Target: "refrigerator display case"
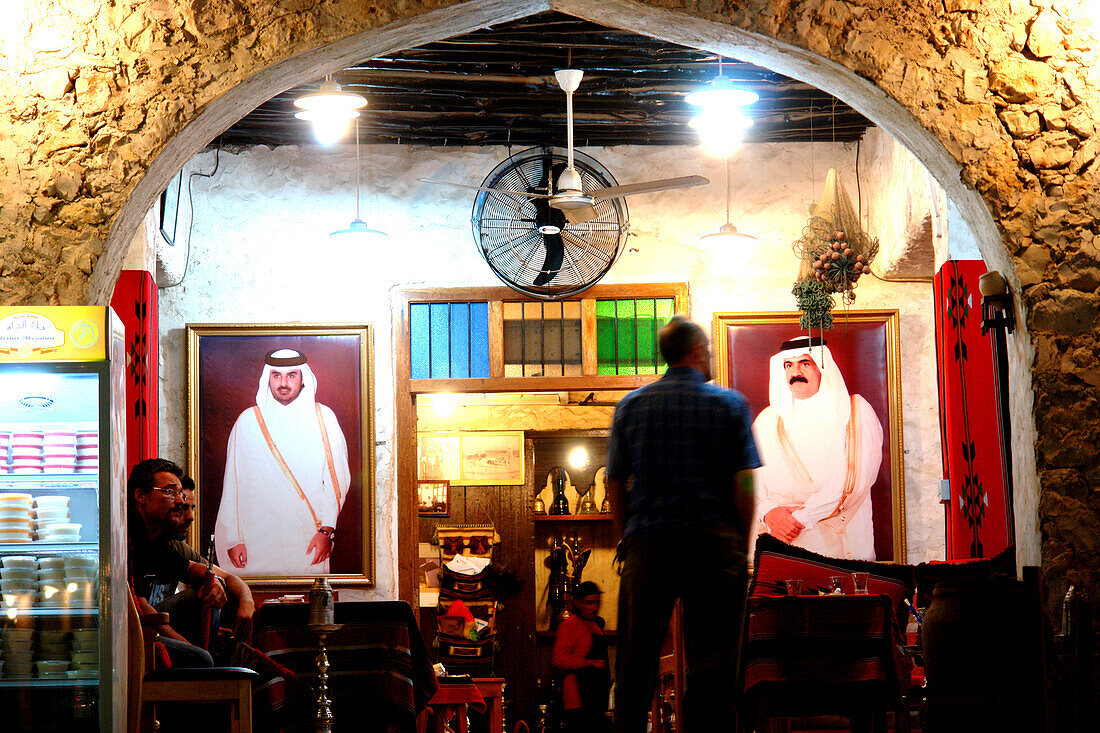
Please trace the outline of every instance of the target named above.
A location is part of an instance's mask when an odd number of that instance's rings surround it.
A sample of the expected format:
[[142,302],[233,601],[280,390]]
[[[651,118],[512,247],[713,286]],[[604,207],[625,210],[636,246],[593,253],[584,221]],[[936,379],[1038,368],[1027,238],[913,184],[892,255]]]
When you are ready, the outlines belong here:
[[4,729],[34,731],[123,731],[125,726],[127,593],[125,512],[124,337],[122,324],[108,307],[0,307],[0,710],[4,710]]

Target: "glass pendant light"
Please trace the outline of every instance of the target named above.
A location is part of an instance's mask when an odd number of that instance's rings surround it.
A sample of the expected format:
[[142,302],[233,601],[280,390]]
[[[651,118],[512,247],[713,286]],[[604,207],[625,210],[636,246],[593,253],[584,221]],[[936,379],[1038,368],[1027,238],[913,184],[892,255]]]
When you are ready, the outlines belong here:
[[704,149],[711,155],[718,157],[727,156],[739,146],[746,130],[753,126],[753,120],[742,113],[742,107],[757,101],[759,97],[755,92],[738,88],[723,74],[721,57],[719,57],[719,75],[702,89],[684,96],[687,103],[701,108],[699,114],[690,120],[689,125],[698,132]]
[[369,228],[365,220],[360,217],[360,173],[361,169],[360,157],[359,125],[356,119],[355,130],[356,172],[356,212],[355,217],[350,223],[347,228],[331,232],[330,237],[364,242],[368,240],[389,238],[384,231]]

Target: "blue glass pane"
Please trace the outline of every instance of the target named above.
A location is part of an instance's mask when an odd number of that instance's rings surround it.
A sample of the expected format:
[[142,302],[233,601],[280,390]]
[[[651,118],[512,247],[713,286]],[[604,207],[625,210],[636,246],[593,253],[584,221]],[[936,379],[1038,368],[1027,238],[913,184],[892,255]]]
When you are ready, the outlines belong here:
[[450,377],[455,378],[468,378],[470,374],[470,307],[468,303],[451,303],[450,308]]
[[429,328],[430,324],[429,309],[428,304],[411,304],[410,309],[410,356],[411,378],[415,379],[430,378],[430,364],[429,355],[430,341]]
[[430,327],[431,339],[431,352],[430,357],[432,378],[446,378],[450,376],[449,303],[434,303],[430,305],[431,323]]
[[486,378],[490,377],[489,360],[488,323],[488,303],[483,302],[470,303],[470,340],[471,344],[470,359],[470,376],[476,378]]

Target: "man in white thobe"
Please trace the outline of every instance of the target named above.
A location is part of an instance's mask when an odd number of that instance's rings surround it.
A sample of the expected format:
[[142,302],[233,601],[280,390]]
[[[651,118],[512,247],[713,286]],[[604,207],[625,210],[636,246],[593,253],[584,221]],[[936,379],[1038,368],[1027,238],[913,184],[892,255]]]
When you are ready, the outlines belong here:
[[859,395],[849,395],[845,382],[823,339],[802,337],[783,343],[779,352],[771,357],[769,367],[769,404],[753,423],[753,433],[764,465],[756,471],[757,501],[754,534],[766,532],[786,542],[830,557],[875,560],[870,488],[876,481],[880,465],[883,434],[880,420],[866,400]]
[[222,495],[215,527],[215,543],[219,565],[237,568],[240,575],[312,575],[328,573],[337,519],[351,483],[345,437],[332,410],[315,401],[317,383],[304,354],[289,348],[267,353],[255,404],[238,417],[229,437]]

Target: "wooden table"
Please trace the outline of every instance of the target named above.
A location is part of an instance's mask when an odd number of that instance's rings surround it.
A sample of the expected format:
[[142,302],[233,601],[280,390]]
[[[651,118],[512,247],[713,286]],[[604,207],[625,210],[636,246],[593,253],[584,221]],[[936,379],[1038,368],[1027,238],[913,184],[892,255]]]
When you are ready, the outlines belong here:
[[472,682],[476,685],[486,704],[488,715],[489,733],[504,733],[502,696],[505,678],[473,678]]

